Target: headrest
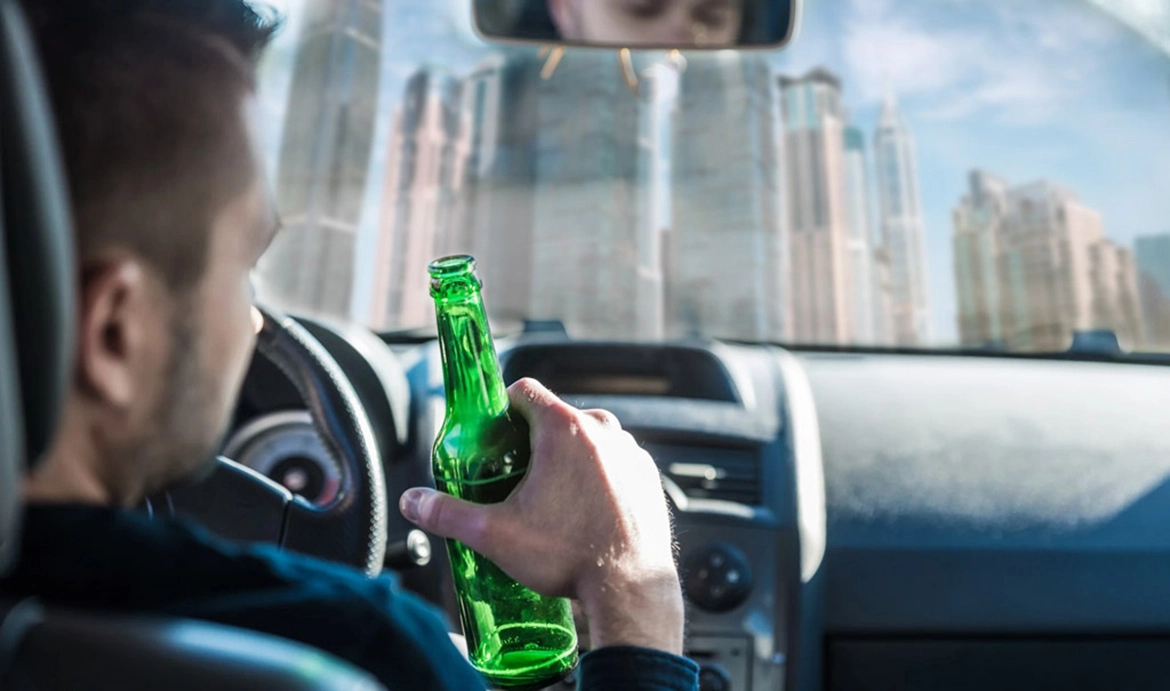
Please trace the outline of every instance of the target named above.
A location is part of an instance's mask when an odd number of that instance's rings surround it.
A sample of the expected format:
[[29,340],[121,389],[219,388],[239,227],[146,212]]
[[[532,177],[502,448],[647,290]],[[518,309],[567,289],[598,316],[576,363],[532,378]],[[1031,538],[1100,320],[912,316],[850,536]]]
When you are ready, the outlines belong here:
[[16,0],[0,0],[0,469],[0,570],[5,566],[13,550],[20,476],[43,454],[55,430],[70,371],[72,357],[75,277],[68,198],[49,103],[44,89],[31,34]]

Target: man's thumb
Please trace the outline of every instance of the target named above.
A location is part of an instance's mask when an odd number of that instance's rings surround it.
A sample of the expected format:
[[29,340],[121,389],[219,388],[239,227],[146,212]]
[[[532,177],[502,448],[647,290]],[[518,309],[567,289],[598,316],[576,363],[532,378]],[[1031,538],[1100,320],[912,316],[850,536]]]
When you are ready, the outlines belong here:
[[481,553],[491,550],[485,543],[489,525],[493,518],[493,506],[474,504],[431,489],[415,488],[405,491],[400,500],[400,510],[403,516],[424,530],[441,537],[454,539]]

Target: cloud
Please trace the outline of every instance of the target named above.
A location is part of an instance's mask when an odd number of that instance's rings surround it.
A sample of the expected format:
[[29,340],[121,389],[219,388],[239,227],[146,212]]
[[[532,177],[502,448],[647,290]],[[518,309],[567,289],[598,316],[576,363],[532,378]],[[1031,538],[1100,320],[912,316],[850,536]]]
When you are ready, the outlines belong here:
[[875,100],[881,97],[887,84],[902,94],[907,95],[933,91],[954,85],[963,80],[967,66],[959,56],[972,50],[961,45],[970,40],[961,34],[947,36],[929,32],[902,20],[886,18],[875,18],[867,11],[868,16],[849,23],[845,28],[843,53],[846,64],[851,72],[851,83],[857,85],[862,100]]
[[975,80],[970,86],[953,89],[946,98],[934,99],[935,103],[919,111],[919,117],[928,120],[955,120],[992,112],[995,120],[1001,124],[1022,126],[1041,124],[1051,119],[1065,100],[1075,95],[1072,85],[1054,79],[1046,72],[1037,69],[1017,68],[988,78]]
[[850,13],[843,23],[843,57],[848,73],[847,78],[862,101],[877,101],[888,87],[905,100],[913,100],[923,119],[951,120],[980,116],[1008,125],[1030,125],[1049,120],[1091,89],[1109,81],[1101,78],[1104,67],[1100,55],[1118,42],[1119,30],[1112,22],[1102,22],[1098,13],[1083,6],[1049,1],[990,3],[983,0],[949,0],[932,3],[908,13],[906,5],[895,6],[863,0],[852,0]]

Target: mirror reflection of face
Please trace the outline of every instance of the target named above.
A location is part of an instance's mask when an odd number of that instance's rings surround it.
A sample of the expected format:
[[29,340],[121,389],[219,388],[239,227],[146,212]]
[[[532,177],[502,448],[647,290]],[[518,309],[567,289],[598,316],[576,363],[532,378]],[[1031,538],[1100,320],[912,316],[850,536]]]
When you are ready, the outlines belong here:
[[743,19],[743,0],[548,0],[550,12],[564,41],[630,46],[684,47],[688,46],[731,47],[737,44]]

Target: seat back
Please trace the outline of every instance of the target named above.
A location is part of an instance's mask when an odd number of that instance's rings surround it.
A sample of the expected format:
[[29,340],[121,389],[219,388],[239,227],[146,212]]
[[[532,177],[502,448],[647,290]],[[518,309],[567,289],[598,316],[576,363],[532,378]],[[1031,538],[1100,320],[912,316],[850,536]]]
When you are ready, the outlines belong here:
[[44,89],[34,45],[19,5],[15,0],[0,0],[0,143],[4,205],[5,241],[8,251],[7,269],[20,385],[26,462],[31,466],[43,454],[55,430],[72,363],[76,287],[69,199],[48,99]]
[[32,42],[20,8],[14,0],[0,0],[0,233],[0,489],[0,570],[14,552],[17,509],[16,495],[24,469],[44,452],[55,426],[69,371],[73,329],[74,268],[68,200],[47,103]]

